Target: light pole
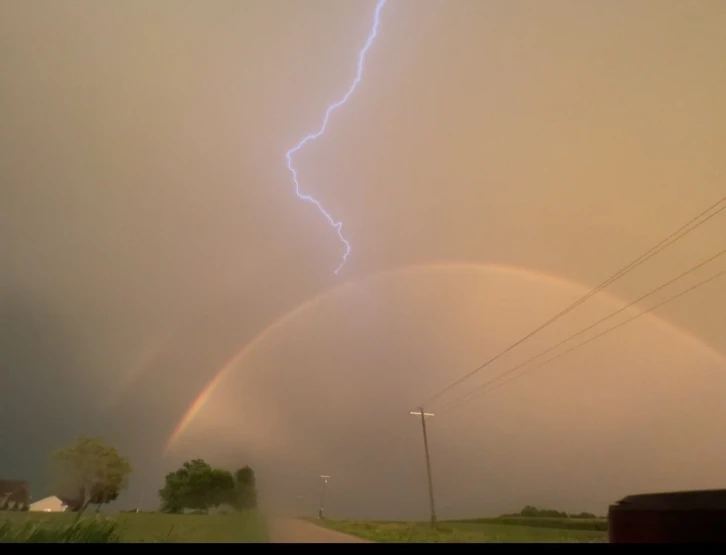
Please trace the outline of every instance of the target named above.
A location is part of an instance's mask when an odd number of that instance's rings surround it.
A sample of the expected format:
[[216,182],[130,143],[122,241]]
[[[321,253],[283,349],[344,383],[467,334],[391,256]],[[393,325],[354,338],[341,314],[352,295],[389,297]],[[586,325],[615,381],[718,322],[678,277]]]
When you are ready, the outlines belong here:
[[410,415],[420,416],[421,420],[425,453],[426,467],[427,471],[430,507],[430,512],[431,526],[436,527],[436,515],[434,497],[432,476],[429,451],[425,418],[435,416],[434,413],[426,413],[422,407],[417,411],[410,411]]
[[326,489],[329,478],[330,480],[330,475],[320,475],[320,478],[323,479],[323,483],[319,513],[319,519],[323,521],[324,515],[324,505]]

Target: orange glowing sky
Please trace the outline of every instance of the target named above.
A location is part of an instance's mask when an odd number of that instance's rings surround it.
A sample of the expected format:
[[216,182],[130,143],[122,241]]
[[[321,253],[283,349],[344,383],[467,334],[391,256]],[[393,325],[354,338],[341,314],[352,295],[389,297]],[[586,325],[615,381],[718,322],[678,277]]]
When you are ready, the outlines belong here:
[[[417,498],[419,444],[389,446],[409,408],[527,332],[655,244],[724,194],[726,131],[726,4],[721,0],[390,0],[357,95],[299,160],[300,177],[343,225],[354,248],[344,274],[334,277],[341,247],[325,221],[294,196],[283,153],[317,125],[326,107],[350,83],[358,47],[367,36],[374,0],[168,0],[115,2],[4,0],[0,5],[0,107],[0,223],[3,241],[0,263],[0,365],[9,394],[0,406],[0,440],[9,473],[27,474],[34,484],[45,484],[47,453],[81,432],[104,434],[132,457],[139,469],[127,497],[133,498],[184,456],[199,455],[231,465],[248,458],[260,468],[262,482],[303,489],[328,461],[351,490],[330,502],[346,509],[346,495],[360,497],[362,513],[383,505],[405,519],[427,503]],[[708,441],[723,413],[712,397],[722,388],[717,351],[726,354],[726,289],[714,283],[517,382],[432,428],[433,440],[460,466],[437,459],[440,474],[475,478],[476,468],[501,482],[495,499],[452,478],[445,486],[469,513],[517,502],[575,503],[574,486],[593,507],[621,488],[709,482],[723,457]],[[643,293],[724,247],[726,217],[717,217],[637,270],[491,371],[498,371]],[[356,483],[347,467],[373,453],[382,455],[390,480],[370,488],[376,465],[364,461]],[[575,467],[578,457],[590,465],[568,481],[563,469]],[[633,467],[635,459],[657,467],[650,476]],[[375,438],[350,445],[349,430]],[[610,448],[603,454],[583,422]],[[679,468],[653,463],[648,449]]]

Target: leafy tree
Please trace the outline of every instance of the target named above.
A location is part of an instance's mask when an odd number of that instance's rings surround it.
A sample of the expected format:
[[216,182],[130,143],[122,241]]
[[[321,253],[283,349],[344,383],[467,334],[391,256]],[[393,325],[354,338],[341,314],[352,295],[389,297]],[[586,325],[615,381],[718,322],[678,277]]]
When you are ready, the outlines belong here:
[[91,492],[89,504],[97,506],[97,511],[100,509],[101,505],[108,503],[117,499],[121,491],[121,485],[118,483],[109,483],[105,484],[96,484],[91,490]]
[[165,476],[165,485],[159,492],[162,503],[162,511],[170,513],[179,513],[185,510],[204,511],[226,504],[238,510],[255,508],[257,504],[257,492],[254,471],[248,466],[238,469],[233,476],[229,471],[213,467],[201,459],[195,459],[184,463],[181,468]]
[[196,459],[184,463],[181,468],[174,472],[167,474],[164,487],[159,492],[162,502],[162,511],[172,513],[177,513],[187,509],[205,511],[218,506],[228,501],[235,487],[235,481],[230,472],[212,467],[202,459]]
[[106,444],[102,438],[82,436],[65,448],[56,450],[52,455],[52,462],[54,474],[54,494],[63,499],[74,510],[82,514],[90,503],[100,506],[117,499],[121,491],[126,487],[132,468],[129,460],[119,454],[116,448]]
[[256,480],[253,468],[246,466],[237,470],[235,474],[235,482],[234,497],[231,503],[232,506],[239,510],[249,509],[253,509],[257,507],[257,497]]
[[229,471],[222,469],[212,469],[205,486],[206,486],[206,494],[204,498],[207,509],[216,507],[229,502],[231,492],[233,492],[235,487],[234,479],[232,475]]
[[161,511],[167,513],[179,513],[183,511],[184,507],[184,491],[186,488],[187,477],[182,475],[181,469],[175,472],[167,474],[165,478],[165,486],[158,492],[162,502]]

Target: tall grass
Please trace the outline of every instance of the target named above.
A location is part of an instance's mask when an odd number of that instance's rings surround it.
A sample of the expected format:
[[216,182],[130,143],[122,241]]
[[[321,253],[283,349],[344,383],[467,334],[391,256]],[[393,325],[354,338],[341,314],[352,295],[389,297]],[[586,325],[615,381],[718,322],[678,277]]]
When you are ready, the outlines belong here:
[[109,520],[97,520],[79,520],[71,524],[66,524],[59,526],[44,526],[42,522],[27,521],[23,522],[14,522],[10,521],[0,522],[0,543],[120,543],[120,537],[117,523]]
[[255,510],[229,515],[175,515],[155,513],[127,513],[103,515],[84,515],[79,518],[77,514],[70,513],[18,512],[0,512],[0,543],[6,542],[38,543],[42,542],[87,543],[268,543],[265,518]]

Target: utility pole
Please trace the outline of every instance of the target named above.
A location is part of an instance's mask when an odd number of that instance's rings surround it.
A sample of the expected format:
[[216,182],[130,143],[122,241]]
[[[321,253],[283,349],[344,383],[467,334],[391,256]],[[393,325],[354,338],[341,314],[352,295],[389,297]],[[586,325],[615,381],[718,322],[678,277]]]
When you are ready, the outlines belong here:
[[410,414],[418,416],[420,415],[421,419],[427,472],[430,505],[431,521],[431,527],[436,528],[436,515],[434,497],[432,477],[429,450],[425,417],[434,417],[434,413],[426,413],[422,407],[417,411],[410,411]]
[[322,520],[324,519],[324,505],[326,489],[328,481],[331,477],[328,475],[320,475],[320,478],[323,479],[323,486],[322,490],[320,507],[319,512],[319,519]]

